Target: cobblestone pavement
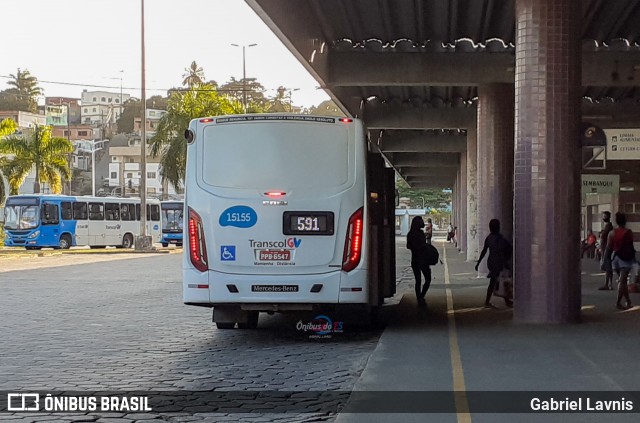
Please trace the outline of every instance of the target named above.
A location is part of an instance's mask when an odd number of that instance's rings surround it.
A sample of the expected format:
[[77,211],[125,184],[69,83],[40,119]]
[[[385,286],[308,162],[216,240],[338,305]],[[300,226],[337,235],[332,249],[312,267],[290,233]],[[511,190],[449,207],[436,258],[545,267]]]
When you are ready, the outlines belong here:
[[[0,272],[0,390],[26,391],[75,391],[92,392],[104,390],[203,391],[350,391],[363,369],[381,334],[381,328],[352,327],[345,323],[345,332],[327,340],[313,340],[295,330],[298,320],[312,319],[313,315],[261,315],[259,330],[217,330],[211,320],[210,309],[184,306],[181,297],[181,254],[164,254],[148,257],[121,256],[104,262],[104,256],[76,256],[62,258],[56,256],[40,258],[36,269]],[[300,414],[183,413],[179,412],[154,413],[60,414],[37,413],[28,415],[0,413],[1,421],[79,421],[124,422],[164,419],[171,421],[333,421],[335,413],[317,412]],[[51,267],[43,267],[42,260],[50,260]]]

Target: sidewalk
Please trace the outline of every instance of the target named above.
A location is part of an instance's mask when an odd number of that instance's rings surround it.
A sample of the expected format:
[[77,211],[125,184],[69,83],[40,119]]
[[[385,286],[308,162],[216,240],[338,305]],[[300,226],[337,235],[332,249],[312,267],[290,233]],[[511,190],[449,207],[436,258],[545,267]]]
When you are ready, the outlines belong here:
[[[571,325],[525,325],[512,323],[512,311],[499,299],[494,297],[493,302],[500,309],[486,309],[482,307],[488,281],[485,277],[478,278],[473,263],[467,263],[451,244],[439,240],[435,242],[446,265],[433,266],[433,281],[427,296],[427,309],[418,307],[413,290],[413,276],[409,267],[409,253],[404,247],[404,239],[397,238],[398,290],[404,294],[368,363],[354,389],[355,393],[347,406],[339,415],[336,422],[422,422],[426,421],[449,422],[463,421],[490,422],[534,421],[539,422],[559,421],[566,422],[637,421],[638,414],[461,414],[457,416],[454,409],[446,414],[408,414],[362,413],[361,393],[375,391],[421,391],[427,400],[434,391],[640,391],[640,306],[624,312],[615,309],[616,291],[597,291],[604,277],[599,270],[596,260],[584,260],[582,276],[583,306],[582,323]],[[640,304],[640,294],[631,294],[634,304]],[[448,266],[449,285],[445,285],[445,271]],[[448,292],[452,300],[448,312],[447,298]],[[640,406],[640,398],[635,398],[636,411]]]

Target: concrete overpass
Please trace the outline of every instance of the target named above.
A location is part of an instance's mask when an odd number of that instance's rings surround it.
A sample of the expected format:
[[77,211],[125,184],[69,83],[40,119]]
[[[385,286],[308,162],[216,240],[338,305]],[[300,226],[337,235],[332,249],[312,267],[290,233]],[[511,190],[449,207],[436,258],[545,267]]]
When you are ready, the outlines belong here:
[[[469,261],[476,259],[491,218],[500,218],[505,235],[513,238],[515,248],[516,320],[523,322],[566,322],[580,319],[579,249],[581,212],[580,175],[583,171],[580,125],[582,120],[606,128],[631,128],[640,126],[640,0],[438,0],[434,1],[352,0],[246,0],[347,115],[362,118],[389,163],[412,187],[453,186],[455,217]],[[639,189],[633,194],[619,194],[610,201],[612,210],[623,209],[625,204],[640,202]],[[640,179],[637,163],[628,162],[616,171],[633,185]],[[603,168],[588,173],[611,173]]]

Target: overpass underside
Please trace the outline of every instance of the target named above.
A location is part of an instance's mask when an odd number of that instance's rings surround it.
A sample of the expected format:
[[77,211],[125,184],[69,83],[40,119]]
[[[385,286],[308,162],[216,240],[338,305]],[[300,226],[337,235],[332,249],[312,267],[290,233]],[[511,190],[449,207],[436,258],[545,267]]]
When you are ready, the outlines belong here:
[[[512,0],[372,1],[362,0],[245,0],[317,80],[346,114],[363,119],[369,130],[372,148],[378,149],[390,165],[413,187],[449,187],[454,191],[454,217],[468,260],[477,260],[492,217],[501,220],[503,234],[514,241],[515,320],[522,322],[572,322],[580,318],[581,173],[613,173],[606,169],[584,171],[580,124],[585,121],[606,128],[638,128],[640,111],[640,2],[632,0]],[[616,165],[621,184],[636,186],[639,178],[637,162]],[[610,200],[612,211],[620,209],[624,196],[616,195]]]

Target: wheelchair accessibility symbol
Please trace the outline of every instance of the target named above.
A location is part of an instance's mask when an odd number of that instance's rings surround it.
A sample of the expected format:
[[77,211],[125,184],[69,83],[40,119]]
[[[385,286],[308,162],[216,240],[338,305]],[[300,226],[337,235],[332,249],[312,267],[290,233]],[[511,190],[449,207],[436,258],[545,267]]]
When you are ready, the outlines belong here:
[[236,253],[235,248],[237,247],[230,245],[222,245],[221,248],[220,253],[221,261],[235,261]]

